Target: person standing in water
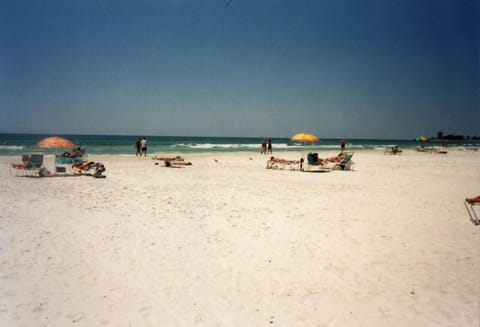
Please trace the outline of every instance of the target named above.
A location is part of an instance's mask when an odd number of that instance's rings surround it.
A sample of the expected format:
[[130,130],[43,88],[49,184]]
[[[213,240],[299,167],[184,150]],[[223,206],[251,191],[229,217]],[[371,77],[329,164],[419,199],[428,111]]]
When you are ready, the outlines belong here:
[[141,156],[141,139],[142,138],[138,137],[135,144],[136,150],[136,156]]
[[265,139],[263,139],[261,145],[261,154],[266,154],[267,152],[267,143]]
[[147,141],[145,137],[144,136],[141,140],[141,152],[145,157],[147,154]]

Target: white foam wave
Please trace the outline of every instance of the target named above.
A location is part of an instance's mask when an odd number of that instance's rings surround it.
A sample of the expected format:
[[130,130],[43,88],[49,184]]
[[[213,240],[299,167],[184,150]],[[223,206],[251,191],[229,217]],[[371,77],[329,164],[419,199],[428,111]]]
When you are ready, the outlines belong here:
[[[251,144],[179,144],[175,146],[183,146],[196,149],[213,149],[215,148],[220,149],[259,149],[261,146],[261,144],[253,144],[249,143]],[[275,143],[272,145],[274,149],[284,149],[293,148],[297,147],[286,143]],[[304,145],[298,145],[298,147],[302,147]]]
[[242,148],[255,149],[260,147],[260,145],[254,144],[214,144],[204,143],[202,144],[176,144],[171,146],[174,147],[185,147],[195,149],[240,149]]
[[[316,144],[320,147],[323,148],[334,149],[338,149],[340,148],[339,145],[328,145]],[[349,146],[349,148],[351,147],[353,146]]]
[[24,149],[24,146],[16,146],[0,145],[0,150],[20,150]]

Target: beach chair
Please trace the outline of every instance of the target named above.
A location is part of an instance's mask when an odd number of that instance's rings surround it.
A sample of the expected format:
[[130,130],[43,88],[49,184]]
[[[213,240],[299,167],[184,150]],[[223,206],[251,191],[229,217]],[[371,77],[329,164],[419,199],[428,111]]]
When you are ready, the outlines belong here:
[[43,168],[43,164],[44,154],[42,153],[34,153],[27,155],[22,155],[22,163],[16,164],[12,164],[11,167],[15,170],[15,174],[18,175],[34,177],[40,177],[41,169]]
[[72,173],[72,169],[74,164],[84,162],[86,158],[82,157],[67,157],[56,155],[55,158],[55,173],[58,174],[70,174]]
[[352,159],[354,152],[345,152],[340,154],[339,156],[325,159],[319,159],[320,163],[321,161],[321,165],[324,169],[337,170],[353,170],[353,167],[354,163]]
[[303,171],[308,172],[326,172],[330,171],[330,168],[325,166],[326,162],[325,160],[318,157],[318,153],[313,153],[311,152],[307,154],[307,163],[303,169]]
[[352,159],[354,152],[346,152],[342,160],[334,165],[332,169],[345,170],[353,170],[353,167],[354,163],[352,160]]
[[479,225],[480,221],[474,208],[475,206],[479,206],[480,208],[480,196],[478,196],[474,198],[466,198],[464,202],[464,204],[468,213],[469,213],[470,219],[474,225]]

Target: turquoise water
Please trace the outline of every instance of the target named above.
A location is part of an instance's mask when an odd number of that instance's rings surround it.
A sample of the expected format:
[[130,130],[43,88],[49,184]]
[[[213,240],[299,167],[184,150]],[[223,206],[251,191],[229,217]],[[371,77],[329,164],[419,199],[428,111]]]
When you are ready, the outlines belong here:
[[[146,136],[148,143],[148,153],[190,153],[213,152],[260,152],[261,137],[208,137],[174,136]],[[100,135],[59,135],[71,140],[77,145],[86,149],[87,153],[92,154],[135,154],[135,142],[138,136]],[[0,134],[0,156],[15,155],[42,150],[48,153],[58,153],[66,149],[40,149],[34,145],[38,140],[51,135],[29,134]],[[273,151],[301,151],[307,149],[311,151],[334,151],[339,150],[339,139],[322,139],[317,143],[304,145],[293,142],[288,138],[271,138],[273,146]],[[379,150],[396,145],[403,149],[413,148],[421,144],[414,140],[362,139],[346,139],[346,150],[358,151],[375,149]],[[449,146],[464,146],[479,145],[463,141],[449,142]],[[441,142],[427,142],[426,146],[441,145]]]

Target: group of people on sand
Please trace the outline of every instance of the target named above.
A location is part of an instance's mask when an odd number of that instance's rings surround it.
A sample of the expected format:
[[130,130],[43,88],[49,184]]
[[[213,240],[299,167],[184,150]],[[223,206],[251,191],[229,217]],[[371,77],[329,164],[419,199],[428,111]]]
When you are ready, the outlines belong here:
[[[335,163],[340,162],[344,159],[345,155],[345,139],[342,137],[340,140],[340,149],[341,149],[340,153],[336,156],[328,158],[323,159],[317,157],[316,160],[317,158],[319,164],[324,164],[328,162],[332,162]],[[272,152],[272,142],[269,138],[269,140],[263,139],[261,145],[261,154],[273,153]],[[291,161],[278,158],[272,157],[270,158],[270,162],[281,162],[286,163],[291,162]],[[302,169],[304,160],[302,157],[299,162],[300,162],[300,165]],[[313,155],[311,152],[309,155]]]
[[145,137],[138,137],[135,144],[136,150],[136,156],[147,156],[147,141]]
[[265,154],[270,153],[271,155],[272,151],[272,140],[270,139],[269,138],[268,143],[266,139],[263,139],[261,145],[261,154]]

